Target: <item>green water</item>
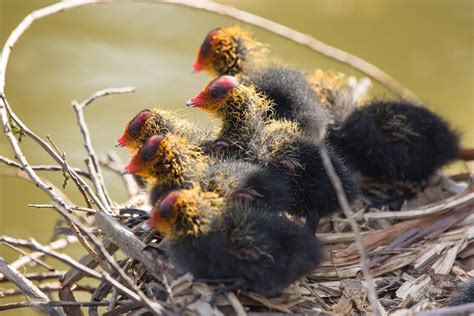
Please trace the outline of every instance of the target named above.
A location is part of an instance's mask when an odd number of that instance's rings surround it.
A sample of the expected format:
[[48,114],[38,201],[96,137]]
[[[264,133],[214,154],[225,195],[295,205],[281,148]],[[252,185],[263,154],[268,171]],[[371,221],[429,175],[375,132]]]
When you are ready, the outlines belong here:
[[[86,116],[97,152],[102,155],[113,149],[114,140],[120,135],[125,124],[136,112],[145,107],[158,106],[169,109],[178,109],[189,118],[203,127],[211,123],[201,112],[186,109],[184,103],[200,89],[209,78],[205,75],[191,75],[191,67],[197,49],[206,33],[217,26],[234,25],[235,21],[209,13],[171,6],[148,4],[127,4],[123,3],[82,8],[62,13],[35,23],[14,49],[7,73],[7,95],[13,108],[28,126],[42,136],[50,135],[66,154],[71,164],[84,168],[85,153],[70,102],[74,99],[82,100],[97,90],[109,87],[136,86],[137,93],[104,98],[87,109]],[[430,108],[446,117],[463,135],[463,144],[474,146],[473,111],[473,1],[377,0],[257,1],[241,1],[224,2],[271,19],[311,35],[327,43],[362,57],[383,69],[423,99]],[[26,181],[14,178],[0,178],[0,233],[23,238],[33,236],[41,242],[47,242],[57,217],[53,210],[26,208],[27,203],[48,203],[48,198]],[[303,69],[328,68],[340,70],[349,74],[360,75],[349,67],[335,63],[305,48],[261,30],[251,28],[260,40],[269,44],[272,52],[287,62]],[[0,43],[4,43],[9,33],[27,13],[52,3],[52,1],[0,0]],[[24,140],[21,146],[32,163],[52,163],[30,140]],[[115,175],[106,174],[107,185],[113,197],[119,202],[127,198],[121,182]],[[9,145],[0,134],[0,154],[12,157]],[[18,256],[0,245],[0,254],[10,261]],[[41,173],[60,187],[62,177]],[[70,184],[67,190],[75,202],[82,202]],[[377,87],[378,96],[386,95],[383,90]],[[0,170],[9,170],[1,165]]]

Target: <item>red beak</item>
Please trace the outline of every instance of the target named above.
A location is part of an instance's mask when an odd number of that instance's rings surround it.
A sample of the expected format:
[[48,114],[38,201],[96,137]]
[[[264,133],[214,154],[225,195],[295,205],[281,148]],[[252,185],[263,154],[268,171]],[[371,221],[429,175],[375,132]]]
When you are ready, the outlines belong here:
[[195,62],[193,65],[193,73],[198,73],[202,71],[202,66],[197,58]]
[[140,165],[141,164],[136,163],[135,159],[134,159],[128,163],[125,167],[124,169],[130,174],[134,174],[138,173],[142,169]]
[[201,49],[198,50],[200,51],[198,51],[196,59],[193,65],[193,72],[196,73],[200,73],[198,72],[202,71],[202,65],[199,60],[199,56],[201,55]]
[[114,146],[119,147],[125,147],[127,142],[126,141],[125,136],[122,136],[118,138],[116,142],[116,145]]
[[198,107],[206,103],[203,99],[201,95],[202,94],[200,94],[195,97],[191,99],[186,102],[186,105],[190,107]]

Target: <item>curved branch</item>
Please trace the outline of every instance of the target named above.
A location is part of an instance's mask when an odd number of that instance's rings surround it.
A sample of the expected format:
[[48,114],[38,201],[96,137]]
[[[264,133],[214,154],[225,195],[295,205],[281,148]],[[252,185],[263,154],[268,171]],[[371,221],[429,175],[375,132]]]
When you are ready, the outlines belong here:
[[297,43],[305,46],[317,52],[337,61],[348,65],[364,73],[377,81],[386,87],[393,93],[399,97],[417,104],[422,104],[421,100],[411,91],[405,87],[388,74],[379,68],[363,59],[354,55],[320,41],[309,35],[300,32],[268,19],[262,17],[233,7],[204,0],[199,1],[179,0],[164,0],[161,2],[165,3],[184,6],[192,8],[204,10],[233,18],[266,30]]

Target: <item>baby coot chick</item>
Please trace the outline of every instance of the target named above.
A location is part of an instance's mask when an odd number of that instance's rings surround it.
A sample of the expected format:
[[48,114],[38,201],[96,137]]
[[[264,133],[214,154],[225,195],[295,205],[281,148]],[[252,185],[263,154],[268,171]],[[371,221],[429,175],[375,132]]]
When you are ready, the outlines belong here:
[[266,50],[262,49],[263,45],[253,40],[251,34],[237,27],[214,29],[207,35],[198,52],[197,59],[193,66],[196,72],[205,71],[215,76],[230,75],[238,76],[245,84],[253,84],[258,90],[266,95],[274,104],[274,113],[277,118],[284,118],[298,122],[304,128],[322,134],[329,119],[329,113],[320,106],[319,102],[314,92],[302,73],[294,69],[274,65],[270,66],[264,66],[260,65]]
[[201,143],[207,138],[209,133],[201,130],[186,120],[178,117],[170,111],[155,109],[146,109],[141,111],[128,123],[122,136],[117,139],[117,145],[121,147],[125,147],[129,150],[131,154],[135,154],[145,142],[149,138],[154,135],[164,135],[171,133],[185,138],[191,143],[196,145]]
[[371,103],[353,112],[340,127],[335,128],[328,132],[327,139],[347,160],[353,167],[365,175],[386,180],[395,180],[419,183],[428,178],[436,170],[457,157],[459,150],[459,140],[457,134],[453,132],[445,121],[426,108],[399,101],[372,101]]
[[148,179],[152,188],[150,200],[153,206],[158,200],[172,190],[190,188],[194,186],[200,186],[207,191],[212,191],[226,197],[238,199],[245,199],[255,203],[264,203],[275,212],[282,212],[287,210],[289,206],[288,197],[290,185],[288,179],[273,171],[252,163],[243,161],[216,161],[204,155],[199,147],[192,145],[184,138],[170,134],[165,136],[155,135],[149,139],[126,167],[128,172]]
[[249,204],[244,201],[233,201],[228,203],[216,193],[204,192],[197,188],[193,189],[171,192],[154,208],[148,225],[164,235],[168,242],[168,253],[172,262],[180,273],[192,273],[195,279],[226,283],[230,285],[214,294],[212,304],[220,293],[233,289],[255,292],[267,297],[279,296],[283,290],[297,280],[309,274],[320,264],[322,257],[322,246],[317,238],[291,221],[254,204]]
[[[317,228],[320,216],[326,216],[340,208],[337,197],[331,183],[324,170],[317,143],[302,131],[298,123],[284,120],[271,120],[262,115],[252,115],[252,120],[247,120],[248,113],[255,112],[254,108],[265,102],[264,98],[254,90],[238,82],[234,77],[223,76],[214,80],[196,97],[188,101],[188,105],[204,109],[218,118],[222,121],[223,127],[221,134],[227,135],[225,126],[232,126],[239,122],[236,132],[244,131],[237,137],[233,137],[233,145],[237,148],[258,148],[258,155],[252,156],[258,162],[265,165],[280,178],[287,178],[290,182],[291,208],[287,211],[293,214],[307,216],[307,227],[314,232]],[[331,159],[346,191],[349,201],[354,200],[358,192],[357,182],[343,162],[334,152],[330,150]],[[226,136],[222,138],[230,138]]]

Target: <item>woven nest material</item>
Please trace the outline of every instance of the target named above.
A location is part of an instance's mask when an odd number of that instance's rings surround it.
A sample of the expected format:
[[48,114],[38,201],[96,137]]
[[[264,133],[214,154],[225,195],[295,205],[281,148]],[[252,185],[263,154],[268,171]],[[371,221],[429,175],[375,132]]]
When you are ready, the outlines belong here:
[[[459,175],[453,178],[464,180],[456,182],[451,178],[439,176],[434,179],[422,190],[398,184],[378,183],[365,178],[362,197],[352,205],[370,258],[368,263],[375,281],[381,309],[387,313],[405,313],[438,308],[457,292],[461,285],[474,276],[474,215],[472,211],[474,204],[474,187],[470,182],[469,175]],[[360,312],[371,313],[366,289],[363,285],[358,251],[347,220],[340,213],[322,222],[317,235],[326,243],[326,260],[312,275],[290,287],[278,298],[268,299],[253,293],[230,293],[219,298],[215,310],[207,303],[217,287],[200,283],[193,283],[191,275],[177,276],[160,247],[160,238],[154,234],[146,233],[136,228],[136,235],[150,246],[148,250],[163,264],[163,271],[169,283],[168,291],[172,294],[165,300],[189,315],[206,315],[237,314],[242,311],[255,313],[270,312],[307,314],[328,312],[347,315]],[[152,298],[160,300],[166,291],[161,284],[139,265],[130,265],[130,260],[121,263],[129,266],[128,272]],[[399,210],[389,211],[390,205],[373,206],[375,202],[390,198],[404,201]],[[134,203],[126,206],[140,206],[140,202],[135,199]]]

